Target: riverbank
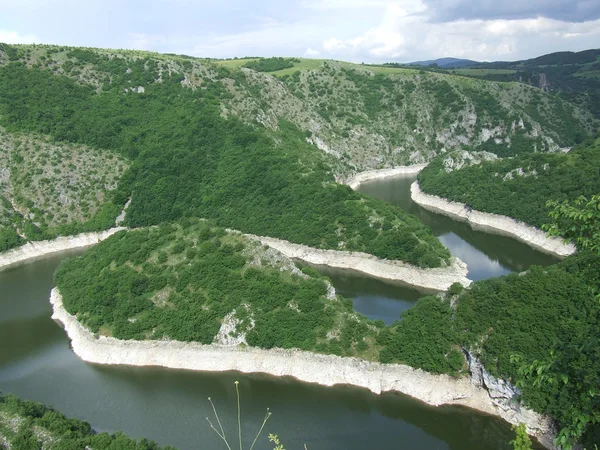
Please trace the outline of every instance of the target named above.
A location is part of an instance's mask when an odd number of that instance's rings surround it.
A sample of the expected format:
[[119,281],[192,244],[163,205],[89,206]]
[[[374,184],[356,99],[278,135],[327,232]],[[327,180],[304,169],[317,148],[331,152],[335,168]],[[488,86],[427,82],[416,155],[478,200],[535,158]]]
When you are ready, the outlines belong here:
[[172,341],[126,341],[102,336],[96,337],[65,310],[59,290],[54,287],[50,299],[53,309],[52,318],[62,325],[71,341],[72,349],[82,360],[95,364],[141,366],[158,366],[176,369],[217,372],[236,371],[247,373],[263,373],[279,377],[284,376],[293,377],[301,381],[327,386],[340,385],[350,385],[367,389],[376,394],[391,391],[403,393],[434,406],[449,404],[466,406],[490,414],[497,415],[512,423],[525,422],[530,432],[542,438],[553,430],[547,420],[534,412],[497,401],[489,391],[473,383],[469,377],[453,378],[446,375],[435,375],[403,365],[393,364],[383,364],[357,359],[292,350],[271,349],[267,350],[249,347],[231,347]]
[[382,179],[405,175],[416,175],[428,165],[426,164],[417,164],[419,165],[406,166],[402,166],[394,168],[375,170],[367,171],[358,173],[344,183],[348,185],[348,186],[355,190],[364,182],[378,179]]
[[116,233],[126,228],[121,227],[116,227],[105,231],[99,232],[83,233],[75,236],[65,237],[59,237],[53,240],[29,242],[22,246],[0,254],[0,271],[27,261],[31,261],[52,254],[74,249],[87,247],[94,245]]
[[445,291],[456,281],[464,286],[468,286],[472,283],[466,276],[468,272],[467,265],[457,257],[452,257],[450,266],[446,267],[429,269],[416,267],[400,261],[382,260],[366,253],[331,250],[322,250],[273,238],[257,236],[251,236],[264,244],[270,246],[290,258],[302,260],[308,263],[342,269],[350,269],[374,277],[386,280],[396,281],[417,288],[436,291]]
[[[328,266],[334,268],[354,270],[377,278],[399,282],[417,288],[434,291],[446,291],[455,281],[467,286],[472,282],[465,277],[468,271],[465,263],[457,258],[452,258],[451,266],[443,268],[427,269],[420,268],[398,261],[381,260],[369,254],[357,252],[350,252],[331,250],[322,250],[274,238],[251,235],[247,236],[273,248],[290,258],[298,259],[311,264]],[[106,231],[94,233],[86,233],[70,237],[61,237],[48,241],[30,242],[22,246],[4,253],[0,255],[0,270],[56,253],[77,248],[82,248],[94,245],[106,239],[117,232],[127,228],[121,227],[116,227]],[[231,232],[241,233],[235,230],[227,230]]]
[[478,211],[469,209],[466,204],[450,201],[440,197],[424,193],[416,180],[411,186],[411,197],[413,201],[429,211],[445,215],[453,219],[466,222],[475,230],[480,230],[485,232],[507,236],[522,242],[539,251],[558,257],[563,258],[577,252],[574,244],[565,244],[559,237],[549,237],[541,230],[506,216]]

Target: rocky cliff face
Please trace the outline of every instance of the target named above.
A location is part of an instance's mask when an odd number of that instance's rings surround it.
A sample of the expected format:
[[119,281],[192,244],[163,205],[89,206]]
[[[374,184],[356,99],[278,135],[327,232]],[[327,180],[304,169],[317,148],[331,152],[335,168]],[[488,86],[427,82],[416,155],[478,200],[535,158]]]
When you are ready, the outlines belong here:
[[[227,111],[245,120],[261,123],[268,128],[276,129],[280,119],[285,119],[309,134],[308,140],[336,159],[359,171],[403,165],[426,163],[439,153],[468,147],[476,149],[487,143],[509,146],[517,136],[526,140],[538,151],[556,151],[566,145],[560,138],[561,123],[574,115],[579,116],[581,112],[566,104],[565,117],[558,117],[554,112],[553,100],[537,89],[517,83],[499,84],[435,73],[420,73],[415,70],[405,70],[383,75],[372,69],[335,62],[325,62],[321,67],[296,73],[288,77],[278,78],[267,74],[244,70],[244,81],[230,86],[232,98],[224,101]],[[529,114],[536,109],[544,124]]]
[[554,448],[553,440],[557,433],[556,426],[550,419],[523,407],[520,401],[521,391],[506,380],[496,378],[487,371],[474,352],[469,350],[463,349],[471,376],[471,381],[475,386],[480,387],[486,390],[492,403],[496,406],[499,414],[502,418],[515,425],[522,423],[526,425],[528,432],[536,436],[545,447],[553,449]]

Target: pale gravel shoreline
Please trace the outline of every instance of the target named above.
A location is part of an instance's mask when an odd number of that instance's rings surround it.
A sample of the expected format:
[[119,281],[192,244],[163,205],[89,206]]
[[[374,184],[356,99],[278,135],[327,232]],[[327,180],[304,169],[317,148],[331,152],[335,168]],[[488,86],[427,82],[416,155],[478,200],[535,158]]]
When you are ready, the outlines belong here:
[[[250,238],[255,239],[279,251],[289,258],[299,259],[311,264],[324,265],[334,268],[354,270],[371,276],[387,280],[395,281],[418,288],[434,291],[446,291],[455,281],[467,286],[472,282],[466,278],[467,270],[466,264],[457,258],[453,258],[451,267],[431,269],[422,269],[403,262],[381,260],[369,254],[357,252],[347,252],[331,250],[322,250],[273,238],[250,235],[245,235]],[[30,262],[45,256],[73,249],[89,247],[98,243],[119,231],[127,229],[122,227],[117,227],[103,232],[91,233],[86,233],[70,237],[62,237],[49,241],[30,242],[22,246],[4,253],[0,254],[0,271],[26,262]],[[241,233],[234,230],[227,230],[232,232]]]
[[[533,412],[519,407],[515,409],[490,398],[486,390],[471,383],[468,378],[455,379],[447,376],[439,376],[401,365],[383,365],[353,358],[345,358],[292,350],[220,347],[168,341],[124,341],[103,337],[97,339],[63,308],[58,291],[53,289],[51,299],[54,312],[52,317],[63,325],[72,342],[74,352],[83,360],[99,364],[122,364],[140,366],[159,366],[180,369],[212,371],[238,371],[246,373],[264,373],[276,376],[290,376],[302,381],[328,386],[343,384],[366,388],[377,394],[388,391],[401,392],[432,405],[453,404],[466,406],[487,413],[499,416],[511,423],[525,422],[532,434],[538,436],[546,447],[552,448],[550,427],[545,419]],[[466,278],[466,264],[455,258],[450,269],[421,269],[396,261],[385,261],[368,254],[316,249],[268,237],[249,236],[275,248],[289,257],[300,259],[313,264],[321,264],[336,268],[355,270],[379,278],[394,280],[428,289],[444,290],[456,281],[466,285],[472,282]],[[56,253],[93,245],[126,228],[119,227],[98,233],[86,233],[70,237],[61,237],[51,241],[33,242],[0,255],[0,270]],[[354,188],[364,181],[419,173],[421,166],[366,172],[355,180]]]
[[367,389],[376,394],[393,391],[405,394],[431,405],[460,405],[501,417],[510,423],[525,423],[529,432],[540,437],[548,444],[547,436],[552,429],[547,419],[532,411],[520,407],[516,408],[496,403],[486,390],[476,385],[467,377],[455,378],[445,375],[434,375],[419,369],[397,364],[382,364],[359,359],[319,354],[296,350],[272,349],[268,350],[250,347],[230,347],[173,341],[128,341],[102,336],[96,337],[73,316],[65,310],[58,287],[51,291],[50,302],[53,308],[52,318],[63,326],[71,342],[72,351],[85,362],[104,365],[155,366],[177,369],[214,372],[237,371],[244,373],[262,373],[279,377],[288,376],[303,382],[314,383],[325,386],[348,385]]
[[355,191],[362,183],[373,180],[404,176],[416,175],[428,165],[426,164],[416,164],[418,165],[404,166],[393,168],[366,171],[357,173],[345,183]]
[[444,198],[424,193],[420,188],[417,180],[411,186],[411,197],[413,201],[429,211],[445,215],[453,219],[468,223],[472,229],[511,237],[539,251],[561,258],[568,256],[576,252],[576,247],[572,244],[565,244],[561,238],[548,236],[541,230],[509,217],[468,209],[467,205],[461,203],[450,201]]
[[53,240],[28,242],[24,245],[0,254],[0,271],[23,263],[28,262],[53,254],[75,249],[88,247],[96,244],[118,232],[126,228],[121,227],[116,227],[105,231],[99,232],[83,233],[78,235],[66,237],[59,237]]
[[473,282],[467,278],[468,269],[466,263],[455,257],[452,257],[450,266],[446,267],[429,269],[419,268],[403,262],[382,260],[366,253],[331,250],[322,250],[273,238],[257,236],[252,237],[282,253],[289,258],[298,259],[316,265],[323,265],[334,268],[343,269],[350,269],[374,277],[386,280],[397,281],[416,288],[437,291],[446,291],[452,284],[458,282],[464,286],[468,286]]

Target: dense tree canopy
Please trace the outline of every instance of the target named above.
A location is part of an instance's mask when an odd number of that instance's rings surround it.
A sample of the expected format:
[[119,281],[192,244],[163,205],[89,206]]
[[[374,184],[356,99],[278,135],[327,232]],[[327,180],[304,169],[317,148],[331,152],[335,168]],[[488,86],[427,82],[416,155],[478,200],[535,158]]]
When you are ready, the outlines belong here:
[[[336,184],[320,151],[303,141],[305,136],[289,123],[281,122],[279,134],[274,138],[263,129],[248,126],[233,118],[226,120],[220,116],[219,98],[228,95],[220,83],[207,83],[206,89],[190,90],[181,87],[182,75],[174,73],[147,87],[144,93],[132,92],[115,83],[109,91],[99,93],[68,78],[55,76],[43,70],[14,63],[0,69],[0,109],[3,125],[12,130],[31,130],[51,135],[58,140],[70,141],[119,152],[133,159],[132,165],[121,181],[112,203],[121,207],[131,196],[132,202],[127,215],[127,224],[137,227],[174,221],[182,217],[213,218],[220,225],[256,234],[272,236],[315,247],[364,251],[383,258],[403,260],[422,267],[437,267],[448,261],[450,254],[417,219],[394,207],[356,193],[347,187]],[[118,207],[92,221],[88,229],[109,226]],[[126,72],[127,62],[111,61],[114,73]]]
[[62,263],[54,276],[66,309],[94,332],[122,339],[168,339],[213,343],[225,317],[233,314],[237,322],[235,335],[244,334],[249,345],[265,348],[293,348],[343,356],[355,356],[387,363],[403,363],[437,373],[459,373],[463,368],[462,357],[455,344],[459,338],[450,326],[451,312],[447,302],[442,305],[436,297],[428,297],[403,314],[402,319],[387,327],[380,321],[372,321],[353,311],[352,301],[339,297],[331,299],[326,281],[314,269],[307,267],[300,273],[292,263],[281,263],[282,255],[239,234],[226,232],[210,222],[184,218],[180,223],[121,232],[102,242],[81,256]]
[[566,154],[557,154],[535,153],[499,160],[485,161],[479,164],[448,172],[444,168],[444,156],[439,156],[426,167],[419,175],[419,183],[424,192],[467,204],[477,210],[509,216],[539,228],[548,221],[549,207],[545,204],[549,200],[561,201],[574,200],[580,196],[590,196],[600,191],[600,138],[595,138],[575,147]]

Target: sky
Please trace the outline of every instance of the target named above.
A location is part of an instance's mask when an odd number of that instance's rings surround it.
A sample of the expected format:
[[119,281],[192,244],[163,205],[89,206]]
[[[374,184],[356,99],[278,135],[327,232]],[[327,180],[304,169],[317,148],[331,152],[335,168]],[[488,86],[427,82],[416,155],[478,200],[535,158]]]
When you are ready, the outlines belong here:
[[90,1],[84,0],[0,0],[0,43],[39,43],[78,46],[137,49],[204,57],[223,58],[250,56],[289,56],[323,58],[367,63],[398,62],[454,57],[485,61],[526,59],[557,51],[576,51],[600,47],[600,0],[272,0],[149,0],[139,1],[117,0]]

